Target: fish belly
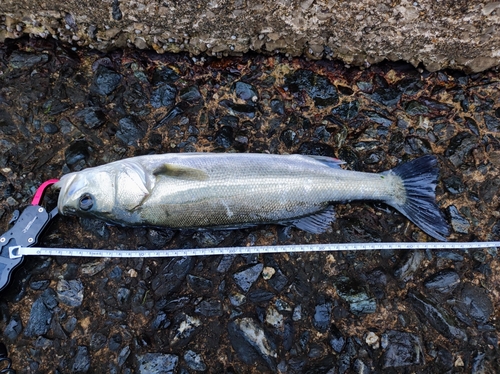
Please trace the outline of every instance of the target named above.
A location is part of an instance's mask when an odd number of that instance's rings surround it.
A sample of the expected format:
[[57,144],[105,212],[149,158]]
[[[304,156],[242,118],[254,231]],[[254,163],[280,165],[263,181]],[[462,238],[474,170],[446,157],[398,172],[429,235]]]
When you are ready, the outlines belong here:
[[[310,157],[297,155],[282,156],[246,154],[238,155],[204,155],[198,157],[191,155],[170,157],[162,162],[203,171],[208,177],[203,180],[196,180],[157,175],[155,185],[150,195],[138,209],[142,224],[178,228],[234,227],[266,223],[285,223],[323,211],[334,202],[364,199],[377,200],[385,200],[390,197],[391,189],[387,179],[378,174],[353,172],[331,167]],[[151,170],[158,166],[157,163],[145,166]]]

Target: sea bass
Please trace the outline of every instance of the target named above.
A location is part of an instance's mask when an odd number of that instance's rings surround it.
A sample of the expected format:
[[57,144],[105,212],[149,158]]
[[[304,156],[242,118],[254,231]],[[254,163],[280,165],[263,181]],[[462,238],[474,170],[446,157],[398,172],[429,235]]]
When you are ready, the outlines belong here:
[[312,233],[323,233],[334,219],[333,203],[360,200],[382,201],[398,210],[428,234],[436,239],[443,240],[449,235],[449,227],[435,201],[435,189],[438,176],[437,159],[433,156],[428,155],[400,165],[391,170],[380,173],[369,173],[344,170],[340,167],[341,161],[324,156],[217,153],[184,153],[140,156],[126,159],[64,175],[56,186],[61,189],[58,200],[58,209],[64,215],[73,215],[98,218],[108,222],[128,226],[151,226],[181,229],[190,228],[236,228],[264,224],[290,225]]

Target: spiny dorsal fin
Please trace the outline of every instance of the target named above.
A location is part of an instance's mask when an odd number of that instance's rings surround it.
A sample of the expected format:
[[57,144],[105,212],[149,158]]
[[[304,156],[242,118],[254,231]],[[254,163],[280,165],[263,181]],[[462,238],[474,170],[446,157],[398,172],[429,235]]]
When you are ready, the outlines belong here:
[[186,180],[201,181],[207,180],[208,176],[206,172],[202,170],[188,167],[180,165],[170,164],[163,164],[153,171],[154,176],[163,176],[180,179]]
[[340,165],[342,165],[346,163],[346,162],[336,158],[326,156],[312,155],[304,155],[304,156],[312,158],[330,167],[335,168],[340,168]]

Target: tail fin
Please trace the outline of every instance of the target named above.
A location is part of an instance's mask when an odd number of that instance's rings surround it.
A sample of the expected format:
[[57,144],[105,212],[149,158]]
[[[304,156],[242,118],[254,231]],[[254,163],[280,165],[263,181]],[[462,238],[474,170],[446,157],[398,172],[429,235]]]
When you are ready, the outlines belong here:
[[429,235],[439,240],[446,241],[446,237],[450,235],[450,229],[448,224],[436,203],[435,198],[435,189],[438,177],[439,171],[436,158],[430,154],[400,165],[385,173],[395,175],[400,177],[406,192],[405,197],[399,201],[395,199],[386,202],[398,210]]

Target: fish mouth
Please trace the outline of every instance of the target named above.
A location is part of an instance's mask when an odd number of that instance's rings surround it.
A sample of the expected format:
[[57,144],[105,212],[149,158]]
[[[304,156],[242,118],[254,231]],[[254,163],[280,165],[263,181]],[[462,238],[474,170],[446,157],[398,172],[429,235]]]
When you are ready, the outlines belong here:
[[70,188],[76,176],[75,174],[67,174],[61,178],[59,182],[57,182],[54,186],[60,189],[58,198],[57,207],[59,212],[63,214],[70,213],[75,213],[76,209],[70,206],[66,203],[71,200],[71,196],[68,195],[68,191]]

